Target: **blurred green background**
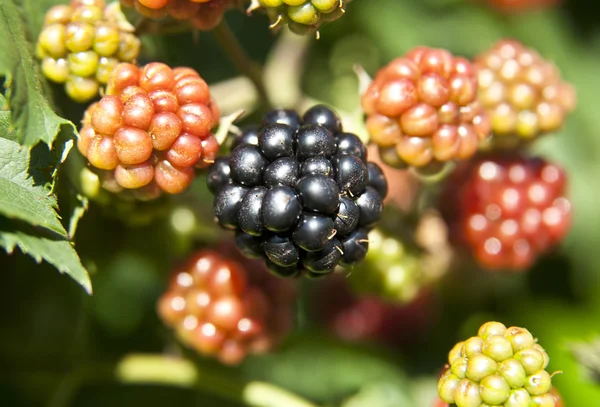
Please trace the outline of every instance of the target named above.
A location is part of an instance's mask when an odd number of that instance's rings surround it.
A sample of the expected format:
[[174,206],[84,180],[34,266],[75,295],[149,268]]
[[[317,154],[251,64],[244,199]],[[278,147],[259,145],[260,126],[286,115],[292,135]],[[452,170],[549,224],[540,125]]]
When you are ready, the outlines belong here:
[[[594,0],[568,0],[556,8],[511,15],[501,14],[474,0],[353,0],[343,18],[321,30],[321,40],[309,40],[308,56],[302,69],[301,85],[305,94],[351,113],[358,107],[357,85],[353,65],[359,63],[370,73],[418,44],[445,48],[470,58],[504,37],[515,37],[558,64],[565,79],[576,86],[579,104],[561,133],[546,138],[536,146],[538,152],[565,166],[568,171],[576,218],[569,238],[558,252],[540,261],[530,273],[518,275],[492,275],[457,269],[436,288],[435,318],[413,346],[346,343],[321,329],[314,315],[315,287],[321,282],[304,282],[298,315],[298,329],[277,354],[251,358],[238,368],[224,368],[209,360],[195,358],[202,370],[238,381],[267,380],[322,405],[428,407],[435,396],[435,377],[446,358],[446,353],[457,340],[473,335],[481,322],[493,319],[529,328],[551,355],[550,369],[565,372],[554,380],[568,407],[600,406],[600,385],[572,355],[571,345],[600,337],[600,180],[600,103],[600,3]],[[191,191],[157,211],[151,222],[125,223],[107,209],[92,203],[76,235],[77,250],[93,278],[95,296],[88,297],[75,283],[46,264],[39,265],[21,254],[0,256],[0,406],[228,406],[237,404],[204,391],[182,386],[140,384],[119,382],[112,374],[114,365],[129,353],[170,353],[175,343],[155,314],[155,302],[163,289],[173,264],[197,247],[211,243],[219,233],[212,223],[203,177],[198,178]],[[148,36],[142,62],[159,61],[195,67],[211,85],[238,75],[211,34]],[[264,63],[279,38],[268,31],[266,16],[247,17],[241,12],[230,12],[226,18],[251,57]],[[65,116],[78,124],[82,109],[61,99],[59,87],[55,93]],[[178,227],[177,219],[195,219],[192,228]],[[243,98],[244,87],[230,89],[230,98]],[[68,188],[68,176],[62,176],[62,188]],[[279,81],[283,95],[288,83]],[[256,119],[257,114],[246,117],[247,123]]]

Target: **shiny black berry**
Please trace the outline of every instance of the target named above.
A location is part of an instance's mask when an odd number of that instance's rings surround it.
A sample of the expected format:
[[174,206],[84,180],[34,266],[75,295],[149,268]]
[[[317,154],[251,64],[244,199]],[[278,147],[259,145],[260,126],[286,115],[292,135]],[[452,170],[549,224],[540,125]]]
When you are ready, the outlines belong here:
[[344,236],[355,230],[358,225],[360,214],[359,208],[353,200],[345,196],[340,197],[339,209],[337,215],[334,221],[335,228],[338,236]]
[[307,251],[318,251],[326,248],[330,240],[335,234],[334,224],[331,218],[323,215],[308,213],[303,213],[301,216],[297,226],[292,235],[294,242],[301,248]]
[[283,267],[290,267],[296,265],[300,259],[300,254],[298,248],[294,243],[290,237],[274,235],[264,241],[263,246],[265,255],[274,263]]
[[305,210],[313,211],[328,214],[334,213],[338,207],[340,190],[337,183],[331,178],[324,175],[317,174],[315,175],[307,175],[301,178],[297,183],[296,188],[300,197]]
[[368,185],[374,188],[379,194],[383,198],[387,197],[388,188],[388,184],[384,174],[381,168],[376,164],[372,162],[367,163],[368,175]]
[[251,145],[258,146],[258,141],[259,127],[255,125],[251,125],[243,128],[240,136],[236,137],[232,145],[232,150],[241,145]]
[[359,226],[369,227],[373,226],[380,218],[383,207],[383,202],[379,193],[372,187],[368,186],[363,194],[361,194],[355,202],[359,208],[360,213],[359,222]]
[[242,200],[249,189],[243,186],[235,184],[227,184],[220,189],[215,196],[214,205],[214,213],[220,225],[226,228],[235,229],[238,225],[238,211],[241,205]]
[[261,186],[255,187],[246,193],[240,205],[238,212],[238,224],[241,229],[248,234],[255,236],[260,236],[265,230],[262,219],[261,210],[264,197],[268,190],[267,188]]
[[267,160],[263,155],[257,146],[247,145],[242,145],[232,151],[229,162],[231,177],[234,181],[243,185],[250,186],[258,185],[261,183],[264,170],[268,164]]
[[319,174],[331,177],[334,175],[333,167],[330,160],[324,157],[311,157],[306,160],[301,164],[300,168],[300,172],[301,176],[313,174]]
[[215,193],[225,185],[229,184],[231,181],[230,175],[229,158],[219,157],[215,161],[210,168],[207,177],[207,185],[209,189],[212,193]]
[[294,189],[288,186],[280,186],[269,189],[264,198],[262,204],[261,213],[264,227],[274,232],[283,232],[292,228],[296,223],[302,211],[302,206],[299,198]]
[[266,168],[263,174],[263,182],[265,186],[270,187],[282,185],[286,185],[291,186],[295,185],[299,177],[299,166],[297,160],[291,157],[283,157],[275,160]]
[[313,124],[320,125],[326,128],[333,133],[340,132],[342,128],[341,121],[337,114],[333,111],[327,107],[323,105],[316,105],[310,109],[304,114],[303,119],[303,125]]
[[336,151],[335,140],[331,132],[322,126],[316,125],[304,125],[296,132],[296,150],[297,158],[301,161],[305,160],[311,157],[318,156],[331,157]]
[[286,109],[279,109],[268,112],[263,119],[262,125],[272,124],[276,123],[285,124],[291,127],[295,130],[301,126],[301,120],[299,116],[295,111]]
[[359,157],[365,163],[367,156],[367,152],[366,148],[364,144],[359,137],[351,133],[340,133],[335,135],[336,145],[337,143],[336,155],[353,155]]
[[363,192],[368,183],[368,171],[366,166],[362,160],[359,157],[351,155],[345,155],[341,156],[335,157],[334,162],[335,178],[340,187],[342,193],[346,193],[353,197],[357,196]]
[[261,237],[253,236],[243,232],[239,232],[236,234],[235,241],[236,245],[245,257],[256,259],[264,257],[264,253],[262,248],[263,238]]
[[367,254],[369,241],[368,240],[368,234],[366,230],[362,228],[359,228],[346,237],[342,238],[341,240],[343,254],[340,263],[345,266],[351,266],[363,260]]
[[342,256],[342,247],[341,243],[338,239],[332,238],[326,248],[317,252],[306,252],[302,262],[305,268],[315,273],[329,273],[333,271],[338,264]]
[[290,278],[296,277],[300,274],[301,270],[295,266],[287,267],[280,266],[276,264],[268,259],[266,259],[265,263],[268,270],[273,274],[279,277]]
[[259,146],[264,156],[271,161],[281,157],[290,157],[294,155],[293,148],[293,139],[295,131],[293,128],[285,124],[276,123],[264,126],[261,130],[258,137]]

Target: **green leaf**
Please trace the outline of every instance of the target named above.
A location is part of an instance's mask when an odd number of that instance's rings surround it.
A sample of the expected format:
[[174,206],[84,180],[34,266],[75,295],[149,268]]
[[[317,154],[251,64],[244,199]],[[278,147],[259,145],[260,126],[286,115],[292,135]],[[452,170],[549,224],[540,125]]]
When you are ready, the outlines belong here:
[[[3,0],[0,10],[0,47],[3,53],[0,63],[0,77],[5,77],[6,97],[11,107],[13,125],[8,133],[0,133],[0,137],[18,140],[22,144],[33,146],[41,141],[52,148],[59,135],[62,141],[54,148],[60,152],[60,163],[64,160],[73,144],[66,144],[66,140],[73,139],[76,130],[74,125],[69,121],[58,116],[51,108],[43,93],[42,83],[32,54],[30,45],[27,41],[27,32],[23,23],[15,0]],[[40,6],[39,2],[35,2],[38,12],[46,12]],[[19,4],[31,6],[31,2],[19,0]]]
[[394,383],[379,382],[365,385],[357,394],[347,399],[342,405],[342,407],[361,407],[366,406],[389,407],[395,407],[399,406],[410,407],[414,405],[409,395],[407,395],[403,388],[398,388]]
[[52,231],[63,237],[67,237],[67,233],[58,218],[56,211],[56,201],[44,187],[34,185],[34,181],[30,173],[30,151],[14,142],[0,138],[0,214],[9,218],[22,220],[35,226],[39,226]]
[[92,293],[91,282],[88,275],[71,243],[68,240],[59,238],[51,235],[45,236],[37,229],[29,225],[13,221],[0,217],[0,246],[4,247],[9,254],[17,247],[24,253],[29,255],[39,262],[43,259],[57,268],[60,272],[68,274],[90,294]]

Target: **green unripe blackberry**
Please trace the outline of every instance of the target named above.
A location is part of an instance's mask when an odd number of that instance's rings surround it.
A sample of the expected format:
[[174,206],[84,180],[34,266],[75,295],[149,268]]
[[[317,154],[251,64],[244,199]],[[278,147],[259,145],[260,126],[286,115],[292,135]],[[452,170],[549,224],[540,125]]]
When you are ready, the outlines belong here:
[[38,38],[36,49],[37,56],[41,61],[42,72],[50,80],[57,83],[65,84],[65,90],[69,97],[78,102],[86,102],[98,96],[101,88],[107,84],[109,74],[119,62],[132,62],[137,58],[141,44],[139,40],[133,33],[133,27],[128,27],[124,17],[114,5],[106,6],[104,1],[96,0],[94,1],[72,1],[69,6],[63,5],[53,7],[47,12],[42,30]]
[[454,407],[479,407],[492,406],[515,407],[558,407],[557,400],[552,393],[551,375],[545,369],[549,360],[543,349],[526,329],[517,327],[508,327],[498,322],[488,322],[480,327],[478,335],[458,344],[449,352],[448,359],[450,367],[441,377],[438,382],[438,394],[443,401]]
[[347,4],[351,0],[253,0],[249,10],[250,11],[261,8],[265,10],[272,23],[271,28],[275,28],[283,24],[287,24],[292,32],[301,35],[305,35],[317,32],[320,26],[324,23],[334,21],[343,15]]

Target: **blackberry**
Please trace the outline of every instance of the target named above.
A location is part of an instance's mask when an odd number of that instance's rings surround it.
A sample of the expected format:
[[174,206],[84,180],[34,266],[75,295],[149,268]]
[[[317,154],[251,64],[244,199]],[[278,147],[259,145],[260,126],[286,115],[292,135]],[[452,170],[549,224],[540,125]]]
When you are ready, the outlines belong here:
[[336,113],[324,106],[318,105],[308,110],[302,117],[292,110],[274,110],[265,115],[261,127],[245,130],[233,143],[233,149],[228,157],[220,158],[209,171],[207,181],[209,189],[215,194],[214,213],[222,227],[237,230],[236,240],[242,252],[252,258],[263,257],[269,270],[276,274],[288,277],[302,274],[312,279],[333,271],[337,265],[353,266],[364,258],[368,249],[368,231],[379,220],[383,206],[382,200],[388,185],[382,171],[376,164],[366,162],[366,149],[357,136],[343,132],[340,120]]
[[561,3],[561,0],[481,0],[482,2],[486,2],[492,7],[500,11],[508,13],[516,13],[534,9],[542,9],[548,7],[557,5]]
[[[124,63],[118,65],[111,75],[107,88],[106,96],[89,107],[85,114],[77,145],[80,152],[101,175],[104,187],[112,192],[133,195],[134,198],[151,199],[163,193],[176,194],[183,192],[193,181],[195,168],[203,168],[214,162],[219,145],[211,130],[219,121],[219,111],[211,97],[208,85],[193,69],[180,67],[172,69],[163,63],[151,63],[141,68]],[[228,184],[233,173],[230,169],[229,163],[219,159],[209,175],[209,188],[215,191]],[[223,201],[223,211],[228,208]]]
[[564,238],[568,231],[571,220],[571,204],[566,197],[566,176],[562,169],[539,158],[533,158],[515,154],[486,155],[461,166],[446,180],[439,206],[450,228],[452,240],[457,246],[466,248],[480,265],[489,270],[502,269],[518,271],[529,268],[539,255],[543,255]]
[[478,335],[458,344],[450,351],[448,360],[450,368],[443,373],[438,382],[438,394],[442,400],[458,407],[465,407],[487,405],[521,406],[525,407],[536,406],[557,406],[557,401],[552,393],[551,375],[545,370],[550,358],[526,328],[508,327],[498,322],[488,322],[479,329]]
[[244,259],[232,245],[225,243],[218,247],[201,251],[191,256],[175,273],[169,287],[159,300],[157,308],[159,315],[166,326],[174,329],[180,341],[203,355],[215,357],[224,364],[233,365],[239,364],[249,354],[265,353],[276,347],[290,330],[294,314],[293,303],[295,296],[295,289],[288,282],[277,279],[265,272],[264,267],[260,262]]
[[362,97],[362,106],[367,116],[366,125],[373,143],[379,146],[380,157],[388,165],[400,168],[404,166],[421,167],[454,160],[465,160],[475,154],[480,143],[487,139],[490,133],[490,127],[487,116],[477,99],[477,77],[473,65],[464,58],[454,56],[446,50],[417,47],[380,70]]
[[[369,251],[364,260],[348,278],[348,281],[357,293],[376,296],[388,301],[407,304],[415,300],[419,295],[442,277],[449,270],[452,258],[452,253],[449,246],[445,227],[440,225],[441,220],[437,214],[427,212],[419,221],[414,230],[407,230],[392,236],[380,229],[372,229],[368,235],[369,245]],[[400,234],[406,237],[400,238]]]
[[[302,35],[317,33],[320,26],[325,23],[335,21],[345,13],[345,9],[350,0],[252,0],[252,3],[248,10],[250,12],[257,9],[264,9],[272,23],[271,28],[275,28],[284,24],[288,25],[291,31],[297,34]],[[312,119],[309,117],[304,117],[304,123],[310,123]]]
[[437,300],[432,291],[423,291],[409,302],[401,303],[386,300],[374,294],[357,294],[352,288],[347,278],[342,273],[337,273],[315,289],[315,295],[311,296],[313,305],[311,311],[315,318],[330,332],[343,340],[351,342],[368,341],[393,346],[394,349],[417,346],[426,338],[437,319],[436,310]]
[[67,95],[76,102],[83,103],[96,98],[107,83],[110,74],[120,62],[134,62],[139,54],[141,43],[134,33],[133,27],[126,23],[125,17],[111,5],[107,7],[104,0],[94,0],[90,1],[76,0],[67,5],[58,5],[49,9],[45,16],[44,25],[37,41],[37,56],[41,61],[42,73],[52,82],[64,84]]
[[552,63],[545,60],[535,51],[527,48],[519,42],[511,40],[503,40],[487,51],[478,56],[475,63],[479,73],[479,82],[478,99],[489,115],[492,129],[495,137],[491,140],[491,147],[514,148],[541,135],[559,130],[565,122],[567,114],[574,109],[576,102],[575,92],[572,86],[562,81],[559,71]]
[[188,22],[194,27],[203,31],[208,31],[213,29],[222,21],[224,13],[231,8],[240,7],[244,3],[240,0],[121,0],[121,4],[128,7],[132,7],[146,18],[155,19],[159,19],[168,16],[176,20],[183,20]]

